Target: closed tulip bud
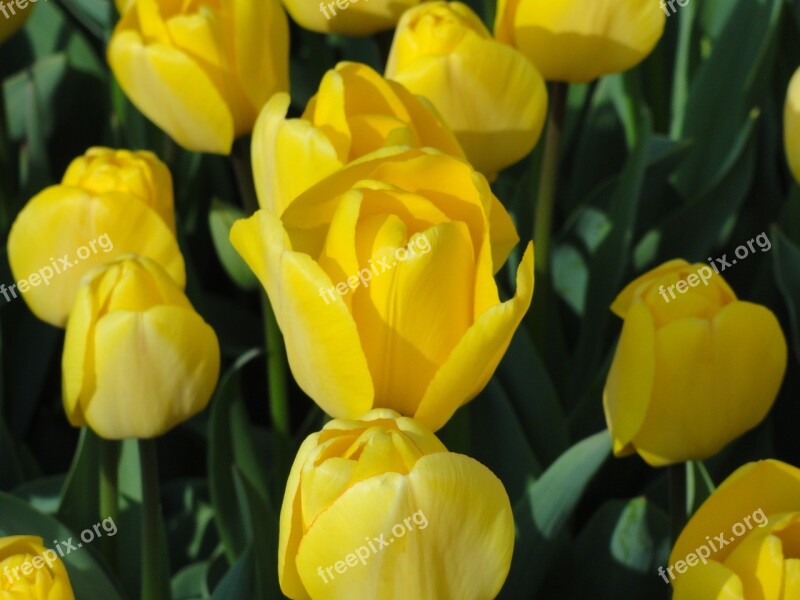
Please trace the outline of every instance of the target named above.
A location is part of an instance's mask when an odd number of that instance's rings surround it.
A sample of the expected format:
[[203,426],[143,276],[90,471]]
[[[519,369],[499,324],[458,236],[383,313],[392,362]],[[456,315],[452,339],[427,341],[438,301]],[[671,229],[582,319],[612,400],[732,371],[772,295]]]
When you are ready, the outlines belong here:
[[680,569],[673,567],[670,577],[662,576],[674,586],[673,600],[774,599],[800,599],[800,481],[800,469],[777,460],[766,460],[747,464],[739,468],[720,485],[691,518],[678,538],[669,558],[671,566],[683,561]]
[[3,18],[0,18],[0,44],[8,39],[23,27],[35,7],[35,3],[29,3],[23,4],[24,8],[22,8],[14,2],[4,1],[0,3],[0,14]]
[[495,23],[495,34],[498,39],[519,49],[529,58],[547,80],[583,83],[605,75],[630,69],[647,57],[663,34],[666,16],[657,0],[499,0]]
[[288,25],[286,17],[277,0],[220,0],[213,2],[166,3],[155,0],[134,0],[116,26],[108,48],[108,61],[121,87],[137,108],[187,150],[224,154],[230,153],[234,139],[251,131],[259,110],[274,92],[288,90]]
[[74,159],[68,168],[62,180],[62,185],[73,186],[95,193],[122,192],[130,194],[156,211],[173,232],[175,231],[173,187],[171,175],[166,165],[149,151],[112,150],[107,148],[96,147],[88,150],[84,156]]
[[790,169],[796,181],[800,182],[800,69],[798,69],[792,78],[788,90],[785,104],[784,119],[784,141],[786,154]]
[[426,2],[404,14],[396,31],[386,69],[386,77],[400,83],[413,93],[428,98],[456,136],[471,163],[490,178],[500,170],[518,161],[530,152],[538,140],[544,123],[547,105],[547,92],[542,77],[524,55],[506,45],[494,40],[477,15],[467,6],[459,2]]
[[[58,327],[64,327],[82,277],[94,268],[109,262],[121,254],[133,253],[153,259],[165,268],[179,286],[185,286],[185,265],[173,232],[166,223],[166,215],[161,215],[133,194],[118,191],[98,192],[71,185],[56,185],[46,189],[29,201],[18,215],[10,231],[8,242],[9,261],[16,283],[8,288],[0,288],[7,301],[22,295],[32,312],[40,319]],[[147,200],[162,206],[167,201],[163,196],[165,190],[161,189]],[[101,186],[100,178],[86,175],[92,186]],[[77,166],[72,173],[78,173],[81,167]]]
[[493,276],[518,240],[512,221],[483,178],[464,161],[429,150],[411,150],[398,153],[378,152],[352,164],[314,186],[291,203],[281,217],[264,209],[232,225],[231,242],[265,287],[282,330],[292,371],[301,388],[332,417],[356,418],[373,408],[390,408],[417,419],[433,430],[440,428],[460,406],[478,394],[491,377],[531,301],[533,289],[533,250],[530,244],[518,267],[516,297],[501,303]]
[[499,478],[473,458],[448,452],[441,442],[420,424],[386,409],[369,412],[357,421],[336,420],[327,424],[322,431],[309,436],[300,448],[289,476],[281,512],[279,546],[279,581],[284,594],[293,599],[374,598],[384,600],[435,598],[442,600],[487,600],[497,596],[509,571],[514,543],[514,522],[509,498]]
[[611,310],[625,321],[606,383],[603,397],[606,419],[613,438],[615,455],[624,456],[636,452],[653,467],[710,457],[735,438],[756,426],[768,413],[777,395],[786,369],[787,349],[785,338],[775,315],[763,306],[739,300],[721,276],[705,264],[690,265],[684,260],[672,260],[641,276],[626,287],[611,306]]
[[254,177],[261,207],[280,214],[293,199],[331,173],[373,151],[390,146],[431,147],[462,158],[463,153],[457,141],[430,108],[397,83],[388,81],[368,66],[357,63],[342,62],[325,74],[318,90],[299,119],[285,119],[290,102],[288,94],[277,94],[264,107],[254,131],[252,149]]
[[54,550],[44,548],[42,538],[34,536],[12,536],[0,538],[0,598],[11,600],[74,600],[75,598],[65,566]]
[[150,438],[161,435],[205,408],[217,383],[220,365],[220,350],[215,333],[195,311],[183,292],[162,268],[149,259],[130,255],[89,275],[80,287],[67,325],[62,365],[64,408],[73,426],[87,426],[105,439]]

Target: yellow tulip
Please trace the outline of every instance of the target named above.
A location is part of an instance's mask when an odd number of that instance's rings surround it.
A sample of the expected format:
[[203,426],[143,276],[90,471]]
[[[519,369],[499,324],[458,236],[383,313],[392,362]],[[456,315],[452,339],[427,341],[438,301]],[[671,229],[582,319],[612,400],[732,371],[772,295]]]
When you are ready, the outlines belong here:
[[86,278],[79,289],[67,326],[62,364],[64,408],[73,426],[88,426],[105,439],[151,438],[162,434],[205,408],[216,386],[220,365],[220,350],[215,333],[195,311],[181,289],[159,265],[149,259],[129,255],[105,268],[97,270]]
[[800,597],[800,470],[781,461],[767,460],[744,465],[729,476],[698,510],[681,533],[670,555],[671,574],[662,576],[674,586],[673,600],[698,600],[793,599]]
[[285,119],[290,103],[288,94],[277,94],[265,106],[255,127],[252,144],[252,157],[255,182],[261,207],[280,214],[292,200],[326,176],[340,169],[346,164],[382,147],[404,144],[413,147],[431,147],[462,158],[463,153],[456,140],[430,108],[395,82],[387,81],[367,65],[343,62],[325,74],[316,95],[310,100],[300,119]]
[[4,600],[71,600],[75,598],[65,566],[55,551],[44,548],[42,538],[34,536],[12,536],[0,538],[0,597]]
[[788,90],[785,104],[784,119],[784,137],[785,149],[790,170],[796,180],[800,183],[800,69],[798,69],[792,78]]
[[120,15],[124,14],[127,10],[130,7],[134,4],[135,0],[115,0],[115,4],[118,11]]
[[404,13],[397,28],[386,68],[386,77],[400,83],[413,93],[425,97],[433,104],[465,150],[468,159],[477,169],[490,177],[527,155],[534,147],[541,133],[547,109],[547,94],[543,78],[526,58],[516,50],[494,40],[477,15],[467,6],[459,2],[439,2],[426,2]]
[[419,4],[420,0],[283,0],[283,4],[295,22],[305,29],[322,33],[337,33],[355,36],[362,36],[393,28],[405,10]]
[[188,150],[228,154],[236,137],[250,132],[260,109],[274,92],[288,90],[288,21],[277,0],[211,0],[204,2],[160,2],[156,0],[137,0],[127,9],[116,27],[108,49],[109,63],[124,92],[139,109],[178,143]]
[[479,393],[493,373],[531,301],[533,289],[533,250],[530,244],[517,270],[517,294],[501,304],[493,275],[502,265],[518,239],[510,218],[482,176],[461,160],[426,149],[401,152],[382,151],[369,155],[325,179],[297,198],[280,217],[265,209],[232,225],[231,242],[265,287],[284,335],[290,367],[301,388],[332,417],[356,418],[371,409],[385,407],[416,418],[433,430],[440,428],[458,408]]
[[449,600],[488,600],[497,596],[508,573],[514,545],[514,521],[508,496],[500,480],[487,468],[468,456],[450,453],[432,433],[412,419],[401,417],[391,410],[381,409],[370,412],[357,421],[338,420],[328,423],[321,432],[310,435],[301,446],[289,476],[281,512],[279,546],[279,580],[284,594],[293,599],[374,598],[384,600],[426,599]]
[[34,314],[42,320],[59,327],[64,326],[82,277],[92,269],[109,262],[121,254],[134,253],[151,258],[163,266],[179,286],[185,286],[185,266],[175,236],[161,216],[134,195],[117,191],[98,193],[74,186],[56,185],[46,189],[30,200],[18,215],[10,231],[8,242],[9,263],[16,282],[7,290],[3,284],[0,291],[8,301],[18,297],[18,290]]
[[575,83],[586,82],[605,75],[630,69],[647,57],[661,37],[665,26],[666,16],[657,0],[499,0],[495,23],[495,35],[499,40],[517,47],[529,58],[547,80],[565,81]]
[[20,0],[20,4],[4,0],[0,5],[0,44],[8,39],[23,27],[33,10],[37,0]]
[[84,156],[75,159],[68,167],[62,180],[62,185],[78,187],[90,192],[101,194],[107,192],[123,192],[131,194],[157,212],[174,233],[175,229],[173,188],[171,175],[166,165],[149,151],[112,150],[108,148],[96,147],[88,150]]
[[733,439],[756,426],[768,413],[777,395],[786,369],[787,349],[785,338],[775,315],[763,306],[739,300],[721,276],[705,264],[690,265],[684,260],[672,260],[641,276],[626,287],[612,305],[611,310],[625,322],[605,386],[603,401],[607,423],[612,435],[615,455],[624,456],[636,452],[651,465],[660,466],[712,456]]

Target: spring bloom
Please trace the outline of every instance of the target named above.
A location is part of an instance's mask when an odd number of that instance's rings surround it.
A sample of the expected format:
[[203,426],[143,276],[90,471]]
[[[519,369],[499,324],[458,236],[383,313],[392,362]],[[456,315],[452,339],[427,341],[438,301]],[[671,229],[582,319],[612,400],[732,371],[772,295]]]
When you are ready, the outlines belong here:
[[630,69],[647,57],[663,34],[666,17],[657,0],[499,0],[495,23],[496,38],[517,48],[529,58],[547,80],[577,83],[587,82],[605,75]]
[[279,578],[282,591],[291,599],[376,598],[383,600],[404,600],[408,598],[436,598],[440,600],[486,600],[497,596],[508,573],[514,545],[514,523],[509,498],[500,480],[488,469],[468,456],[450,453],[431,432],[412,419],[401,417],[391,410],[381,409],[369,412],[359,420],[335,420],[307,438],[299,450],[288,480],[281,512],[279,546]]
[[230,240],[266,289],[284,335],[291,370],[302,389],[332,417],[357,418],[373,408],[387,407],[407,416],[414,416],[433,431],[441,427],[457,408],[479,393],[493,373],[531,301],[533,289],[533,249],[529,244],[517,272],[515,298],[501,303],[493,275],[503,264],[518,239],[509,215],[491,191],[485,179],[464,161],[426,149],[399,152],[379,151],[349,165],[317,184],[292,202],[280,218],[266,209],[233,224]]
[[277,0],[210,0],[203,2],[160,2],[156,0],[137,0],[125,11],[114,32],[108,48],[108,61],[123,91],[143,113],[184,148],[193,151],[229,154],[235,137],[251,132],[259,110],[274,92],[288,90],[288,21]]
[[791,172],[796,180],[800,183],[800,69],[798,69],[792,78],[788,89],[784,114],[784,141],[786,154]]
[[420,0],[283,0],[283,4],[293,19],[303,28],[321,33],[337,33],[355,36],[362,36],[394,28],[404,11],[418,4]]
[[[777,460],[768,460],[745,464],[727,478],[696,512],[679,536],[670,556],[670,563],[682,568],[673,571],[674,600],[700,600],[789,599],[800,598],[800,469]],[[704,558],[699,560],[697,549]]]
[[24,8],[20,8],[15,2],[0,2],[0,44],[8,39],[19,30],[23,27],[33,10],[35,5],[35,0],[31,2],[23,4]]
[[217,383],[220,365],[220,350],[215,333],[195,311],[181,289],[159,265],[146,258],[129,255],[109,266],[96,270],[86,278],[79,290],[67,325],[62,365],[64,408],[73,426],[87,426],[105,439],[150,438],[160,435],[205,408]]
[[455,138],[429,107],[398,84],[387,80],[368,66],[357,63],[342,62],[324,75],[317,93],[309,102],[300,119],[285,119],[291,98],[286,94],[276,94],[263,109],[253,134],[252,153],[254,177],[261,207],[280,214],[293,199],[326,176],[340,169],[346,164],[382,147],[401,145],[416,147],[431,147],[462,158],[464,154]]
[[12,536],[0,538],[0,597],[4,600],[71,600],[75,599],[66,568],[54,550],[44,548],[42,538],[34,536]]
[[761,422],[770,409],[777,395],[786,369],[787,349],[785,338],[776,317],[766,307],[739,300],[721,276],[706,264],[689,265],[685,260],[672,260],[643,275],[628,285],[612,304],[611,310],[625,322],[606,383],[603,398],[606,420],[612,435],[615,455],[624,456],[636,452],[653,467],[711,457],[728,443]]
[[386,77],[400,83],[410,91],[429,99],[455,135],[475,168],[490,177],[527,155],[535,145],[541,133],[547,109],[547,96],[544,80],[524,55],[512,48],[494,40],[477,15],[467,6],[459,2],[426,2],[404,13],[397,28],[386,68]]

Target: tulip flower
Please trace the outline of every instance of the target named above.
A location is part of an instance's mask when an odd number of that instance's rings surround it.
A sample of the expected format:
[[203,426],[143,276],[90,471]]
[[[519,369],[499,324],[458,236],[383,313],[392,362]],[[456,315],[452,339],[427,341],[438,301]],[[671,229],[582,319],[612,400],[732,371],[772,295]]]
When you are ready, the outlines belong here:
[[682,531],[670,555],[671,573],[664,578],[674,586],[673,600],[771,599],[800,599],[800,558],[797,553],[800,543],[800,469],[777,460],[767,460],[745,464],[727,478],[696,512]]
[[514,545],[514,522],[509,498],[500,480],[488,469],[468,456],[450,453],[431,432],[412,419],[400,416],[391,410],[381,409],[370,412],[357,421],[335,420],[307,438],[301,446],[289,476],[280,517],[279,556],[279,581],[284,594],[292,599],[373,598],[384,600],[403,600],[410,598],[449,600],[486,600],[497,596],[508,573]]
[[166,3],[155,0],[136,0],[124,13],[113,34],[108,51],[109,63],[121,87],[138,109],[187,150],[224,154],[230,153],[234,139],[251,131],[260,109],[274,92],[288,90],[288,25],[286,17],[277,0],[229,0],[211,3],[203,2]]
[[792,78],[788,90],[785,104],[784,119],[784,141],[786,154],[791,172],[796,180],[800,183],[800,69],[798,69]]
[[283,0],[283,4],[295,22],[305,29],[322,33],[337,33],[355,36],[361,36],[392,29],[406,10],[418,4],[420,0],[309,0]]
[[[162,208],[168,201],[165,190],[159,183],[156,194],[144,201],[132,194],[119,191],[98,192],[90,189],[113,182],[113,176],[100,183],[100,177],[87,176],[92,182],[89,189],[68,185],[51,186],[30,200],[18,215],[10,231],[8,242],[9,263],[16,282],[7,290],[0,288],[8,301],[21,294],[32,311],[39,319],[59,327],[64,327],[82,277],[95,267],[105,264],[122,254],[131,252],[153,259],[163,267],[180,287],[185,286],[185,265],[173,232],[166,223],[167,215],[158,213],[145,202],[151,202]],[[129,181],[122,184],[123,189],[136,184]]]
[[397,28],[386,68],[386,77],[400,83],[413,93],[427,98],[434,106],[458,139],[468,158],[475,168],[490,177],[527,155],[534,147],[541,133],[547,109],[547,94],[543,79],[526,57],[514,49],[494,40],[477,15],[467,6],[459,2],[439,2],[426,2],[404,14]]
[[232,225],[231,242],[265,287],[284,335],[289,363],[298,385],[332,417],[356,418],[373,408],[385,407],[416,418],[433,431],[441,427],[460,406],[477,395],[488,381],[504,353],[531,300],[533,288],[533,252],[530,244],[518,267],[515,298],[501,303],[493,276],[518,240],[511,220],[483,177],[463,161],[429,150],[411,150],[397,153],[375,152],[323,180],[293,201],[280,218],[266,209]]
[[12,536],[0,538],[0,598],[11,600],[71,600],[75,598],[65,566],[54,550],[44,548],[42,538],[34,536]]
[[23,3],[24,8],[22,8],[15,2],[8,2],[6,1],[0,2],[0,44],[8,39],[23,27],[33,10],[35,5],[35,0],[28,3]]
[[672,260],[643,275],[628,285],[612,304],[611,310],[625,322],[605,386],[603,401],[607,423],[612,435],[615,455],[624,456],[636,452],[653,467],[710,457],[731,441],[760,423],[769,411],[777,395],[786,369],[787,349],[785,338],[775,315],[763,306],[739,300],[723,278],[706,264],[690,265],[684,260]]
[[647,57],[661,37],[665,26],[666,16],[656,0],[499,0],[495,23],[496,38],[517,48],[529,58],[547,80],[584,83],[605,75],[630,69]]
[[310,100],[300,119],[285,119],[290,103],[288,94],[276,94],[263,109],[254,131],[252,146],[253,170],[260,206],[280,214],[293,199],[326,176],[340,169],[346,164],[383,147],[403,144],[414,147],[431,147],[462,158],[463,152],[455,138],[430,108],[398,84],[387,80],[368,66],[357,63],[342,62],[324,75],[316,95]]
[[62,364],[64,406],[71,425],[86,426],[105,439],[148,438],[159,436],[205,408],[216,386],[220,365],[220,350],[215,333],[195,311],[181,289],[159,265],[146,258],[129,255],[106,267],[96,270],[85,279],[78,291],[67,326]]
[[167,166],[149,151],[114,150],[109,148],[95,147],[89,149],[84,156],[76,158],[68,167],[62,180],[62,185],[78,187],[88,191],[97,193],[114,192],[127,192],[156,211],[173,232],[175,232],[174,203],[172,178]]

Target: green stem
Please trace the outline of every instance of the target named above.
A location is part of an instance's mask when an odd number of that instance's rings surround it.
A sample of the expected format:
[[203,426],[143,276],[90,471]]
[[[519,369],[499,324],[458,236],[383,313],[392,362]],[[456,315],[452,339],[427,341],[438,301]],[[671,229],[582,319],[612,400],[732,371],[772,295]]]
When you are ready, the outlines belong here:
[[139,447],[142,487],[142,589],[141,596],[142,600],[169,600],[171,596],[170,589],[167,542],[163,524],[160,498],[157,455],[155,441],[141,439],[139,443]]
[[687,492],[686,483],[686,466],[684,463],[668,466],[669,505],[671,528],[671,537],[673,546],[677,539],[686,524],[686,496]]
[[[102,440],[101,445],[100,488],[100,520],[111,518],[114,523],[118,523],[119,517],[119,498],[118,475],[120,452],[120,442],[111,440]],[[119,572],[118,554],[116,542],[114,537],[108,537],[104,540],[106,556],[114,574]]]

